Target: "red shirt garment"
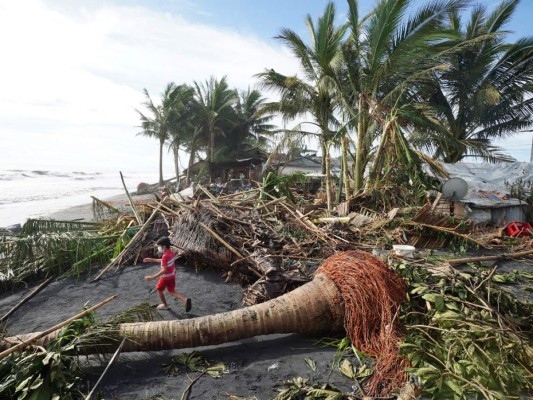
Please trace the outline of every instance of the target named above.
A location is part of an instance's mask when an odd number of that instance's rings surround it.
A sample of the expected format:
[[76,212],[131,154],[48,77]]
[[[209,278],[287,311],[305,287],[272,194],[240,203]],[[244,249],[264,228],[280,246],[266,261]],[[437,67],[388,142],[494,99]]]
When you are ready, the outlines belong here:
[[172,250],[168,250],[164,252],[162,257],[161,264],[165,269],[165,273],[160,277],[163,279],[174,279],[175,277],[175,255]]

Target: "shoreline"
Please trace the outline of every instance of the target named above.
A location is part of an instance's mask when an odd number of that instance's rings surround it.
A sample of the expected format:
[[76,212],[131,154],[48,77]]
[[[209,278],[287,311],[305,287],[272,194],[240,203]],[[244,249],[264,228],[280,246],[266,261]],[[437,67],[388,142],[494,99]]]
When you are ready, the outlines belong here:
[[[20,228],[25,224],[28,219],[41,219],[61,221],[79,221],[94,222],[95,220],[92,208],[92,202],[87,202],[63,208],[59,210],[44,214],[27,218],[22,222],[15,223],[0,227],[0,231],[5,230],[15,232],[16,228],[20,226]],[[111,196],[101,200],[126,213],[132,213],[127,195],[125,193]],[[132,199],[135,201],[151,200],[155,197],[152,193],[139,195],[135,194],[131,194]]]
[[[41,218],[68,221],[78,220],[91,222],[95,220],[92,209],[92,202],[85,203],[73,206],[41,216]],[[125,193],[112,196],[101,200],[122,211],[131,212],[131,207],[130,207],[127,195]],[[135,200],[153,199],[153,194],[141,195],[131,194],[132,199]]]
[[[88,204],[92,204],[92,196],[104,201],[122,201],[127,202],[124,185],[128,188],[129,193],[137,193],[141,184],[149,190],[157,190],[159,185],[150,182],[158,182],[157,177],[147,172],[131,172],[123,175],[123,183],[117,173],[57,171],[46,173],[39,173],[35,171],[19,170],[18,172],[8,171],[0,171],[0,227],[6,228],[24,224],[29,219],[56,217],[66,213],[67,219],[76,218],[77,212],[81,212],[84,219],[90,218],[89,213],[84,209]],[[70,217],[66,210],[71,210],[74,216]]]

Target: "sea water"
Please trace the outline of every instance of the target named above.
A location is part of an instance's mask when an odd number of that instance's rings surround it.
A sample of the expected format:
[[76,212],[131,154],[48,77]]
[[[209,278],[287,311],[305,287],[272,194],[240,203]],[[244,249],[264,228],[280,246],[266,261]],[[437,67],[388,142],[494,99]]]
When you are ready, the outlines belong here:
[[[93,196],[103,200],[116,195],[125,193],[119,172],[77,171],[58,171],[10,169],[0,171],[0,227],[23,223],[29,218],[45,217],[49,214],[74,206],[91,203]],[[158,179],[158,173],[134,172],[123,172],[124,181],[129,192],[135,191],[139,183],[156,183]]]

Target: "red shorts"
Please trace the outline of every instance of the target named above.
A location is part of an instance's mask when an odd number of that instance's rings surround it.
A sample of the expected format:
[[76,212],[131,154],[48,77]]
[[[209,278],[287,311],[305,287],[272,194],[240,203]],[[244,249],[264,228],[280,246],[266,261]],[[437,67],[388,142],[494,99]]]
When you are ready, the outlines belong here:
[[162,291],[166,288],[169,292],[174,292],[175,290],[175,278],[173,277],[171,278],[160,278],[156,286],[156,290],[158,291]]

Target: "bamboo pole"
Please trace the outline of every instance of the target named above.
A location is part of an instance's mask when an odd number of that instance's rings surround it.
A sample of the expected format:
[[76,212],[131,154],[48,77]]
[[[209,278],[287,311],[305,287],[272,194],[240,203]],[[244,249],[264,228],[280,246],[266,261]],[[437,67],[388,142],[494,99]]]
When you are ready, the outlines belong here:
[[198,182],[197,186],[212,200],[216,202],[218,202],[218,199],[205,188],[200,184]]
[[[162,204],[161,207],[168,212],[178,217],[181,217],[181,215],[177,212],[171,209],[165,205]],[[149,206],[151,207],[150,204]]]
[[116,351],[110,360],[108,364],[96,383],[95,384],[88,395],[85,399],[86,400],[90,400],[94,394],[105,376],[110,368],[118,357],[125,342],[126,338],[123,338],[122,342],[121,343]]
[[77,319],[81,318],[95,310],[100,307],[115,299],[118,295],[114,295],[86,310],[46,330],[47,331],[40,332],[28,339],[23,341],[12,347],[0,353],[0,359],[2,359],[8,355],[29,345],[35,341],[46,336],[51,333],[58,330],[64,326]]
[[142,225],[143,222],[142,219],[138,213],[136,209],[132,199],[124,181],[123,175],[121,171],[119,171],[121,179],[123,185],[130,204],[136,219],[139,225]]
[[449,260],[448,259],[448,263],[453,266],[463,264],[474,262],[491,261],[497,260],[512,259],[526,257],[533,254],[533,250],[528,250],[524,251],[512,253],[504,253],[499,255],[489,256],[484,256],[464,258]]
[[255,188],[245,191],[240,191],[218,197],[219,200],[229,199],[229,198],[251,193],[256,192],[260,190],[260,188]]
[[191,205],[187,204],[184,202],[180,202],[175,200],[170,197],[168,197],[172,203],[184,209],[188,210],[192,210],[194,209]]
[[47,279],[36,288],[30,293],[11,309],[3,316],[0,318],[0,322],[3,322],[5,320],[19,308],[48,285],[53,279],[53,277],[51,277]]
[[201,226],[205,229],[215,238],[220,242],[229,250],[239,257],[239,258],[244,259],[245,257],[241,254],[228,243],[223,239],[215,232],[202,222],[200,220],[199,225]]
[[161,207],[162,203],[159,203],[156,209],[155,208],[151,215],[141,228],[134,236],[131,240],[125,247],[120,254],[107,265],[100,273],[100,274],[93,279],[93,282],[99,280],[102,275],[109,270],[112,266],[116,264],[123,255],[136,241],[145,230],[147,229]]
[[347,224],[351,221],[351,217],[320,217],[313,221],[319,223],[333,223],[338,222],[342,224]]
[[405,224],[413,226],[417,226],[426,227],[438,231],[447,233],[464,239],[486,249],[490,249],[490,246],[488,246],[484,243],[472,238],[468,235],[462,234],[456,231],[452,228],[448,228],[419,222],[405,221]]
[[257,206],[256,205],[255,210],[259,210],[263,208],[266,208],[272,205],[285,201],[287,198],[288,197],[284,196],[283,197],[272,200],[259,206]]

